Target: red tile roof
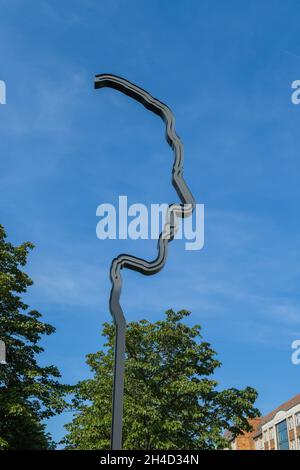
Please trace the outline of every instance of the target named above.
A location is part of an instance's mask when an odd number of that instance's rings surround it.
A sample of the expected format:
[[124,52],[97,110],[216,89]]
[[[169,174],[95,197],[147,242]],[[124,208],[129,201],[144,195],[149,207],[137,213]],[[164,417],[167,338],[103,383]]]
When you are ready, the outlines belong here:
[[[277,413],[282,410],[287,411],[297,405],[300,404],[300,394],[298,394],[292,398],[279,406],[275,409],[266,415],[262,417],[260,423],[254,431],[252,436],[254,439],[258,437],[262,434],[262,426],[272,420]],[[224,435],[224,436],[229,442],[233,440],[235,440],[230,432],[231,431],[226,431]]]
[[282,410],[287,411],[297,405],[300,404],[300,394],[298,394],[291,399],[287,401],[272,411],[263,417],[262,418],[261,423],[262,425],[272,420],[277,413]]
[[[243,433],[243,434],[247,436],[251,435],[252,436],[257,433],[257,429],[261,429],[261,419],[262,418],[259,417],[255,418],[249,419],[249,423],[252,427],[252,431]],[[226,430],[224,434],[224,438],[229,442],[231,442],[235,440],[235,438],[232,433],[228,430]]]
[[262,429],[261,424],[260,424],[257,429],[253,434],[252,436],[254,440],[255,439],[262,435]]

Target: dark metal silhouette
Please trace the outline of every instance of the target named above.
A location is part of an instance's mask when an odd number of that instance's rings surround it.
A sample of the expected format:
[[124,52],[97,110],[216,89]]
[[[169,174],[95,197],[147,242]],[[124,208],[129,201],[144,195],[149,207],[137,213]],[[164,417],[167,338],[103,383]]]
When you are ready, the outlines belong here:
[[6,361],[6,348],[5,344],[1,339],[0,342],[0,364],[5,364],[3,365],[7,364]]
[[125,268],[137,271],[145,275],[157,274],[163,267],[167,258],[167,245],[174,237],[177,227],[177,217],[185,217],[191,215],[196,203],[183,178],[183,145],[175,131],[175,120],[171,110],[165,104],[151,96],[147,91],[118,76],[107,74],[95,75],[95,89],[107,87],[113,88],[125,94],[139,102],[145,107],[162,118],[166,126],[166,140],[173,150],[174,160],[172,171],[172,183],[180,199],[182,204],[171,204],[168,209],[164,228],[159,237],[157,246],[158,252],[157,257],[152,262],[123,253],[113,260],[110,269],[110,277],[112,284],[109,305],[116,329],[115,352],[114,381],[113,398],[111,447],[114,451],[122,449],[122,427],[125,359],[126,320],[120,304],[120,299],[122,284],[121,269]]

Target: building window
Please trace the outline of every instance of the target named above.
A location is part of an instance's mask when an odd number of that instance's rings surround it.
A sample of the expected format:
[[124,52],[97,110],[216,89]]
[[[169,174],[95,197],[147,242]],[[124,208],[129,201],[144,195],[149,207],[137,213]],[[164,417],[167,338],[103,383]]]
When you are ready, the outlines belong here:
[[274,438],[274,429],[272,428],[270,428],[269,431],[270,440],[273,440]]
[[296,450],[296,441],[294,440],[293,439],[290,443],[290,450]]
[[289,417],[288,420],[288,429],[291,430],[294,428],[294,424],[293,417]]
[[263,440],[261,439],[257,439],[255,443],[256,450],[262,450],[263,448]]
[[259,450],[263,450],[264,446],[263,441],[262,439],[257,439],[256,444],[256,449]]
[[264,447],[263,440],[261,437],[260,442],[260,449],[263,450],[264,450]]
[[268,442],[268,431],[264,431],[263,437],[264,441],[264,442]]
[[298,448],[300,451],[300,436],[298,439]]
[[299,412],[295,415],[296,421],[296,426],[300,426],[300,412]]
[[286,419],[276,425],[276,429],[278,449],[281,450],[289,450],[289,445],[288,432]]

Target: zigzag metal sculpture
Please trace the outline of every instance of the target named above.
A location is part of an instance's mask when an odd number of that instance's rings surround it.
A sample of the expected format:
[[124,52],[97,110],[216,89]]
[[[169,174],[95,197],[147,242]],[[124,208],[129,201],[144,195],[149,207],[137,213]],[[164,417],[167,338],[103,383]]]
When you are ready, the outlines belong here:
[[169,205],[163,230],[158,239],[158,253],[156,259],[149,261],[126,254],[122,254],[113,260],[110,269],[110,277],[112,284],[109,307],[116,327],[115,354],[114,379],[111,447],[114,451],[122,449],[122,427],[125,357],[126,321],[120,303],[122,284],[121,269],[125,268],[137,271],[145,275],[155,274],[162,269],[166,261],[168,243],[173,239],[178,227],[177,222],[177,217],[185,217],[191,215],[196,203],[183,178],[183,145],[175,131],[175,119],[170,109],[143,89],[120,77],[108,74],[101,74],[95,76],[95,89],[107,87],[113,88],[125,94],[139,102],[145,107],[162,118],[166,126],[166,139],[174,154],[174,161],[172,171],[172,183],[182,203]]

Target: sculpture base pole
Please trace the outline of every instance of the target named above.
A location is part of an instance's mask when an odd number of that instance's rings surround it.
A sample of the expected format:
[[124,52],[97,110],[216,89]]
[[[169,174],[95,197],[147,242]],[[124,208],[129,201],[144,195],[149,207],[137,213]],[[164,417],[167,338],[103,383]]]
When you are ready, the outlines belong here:
[[115,353],[114,366],[114,379],[113,394],[112,417],[111,447],[111,450],[122,450],[122,430],[123,408],[124,384],[125,360],[125,349],[126,329],[126,325],[116,325]]

